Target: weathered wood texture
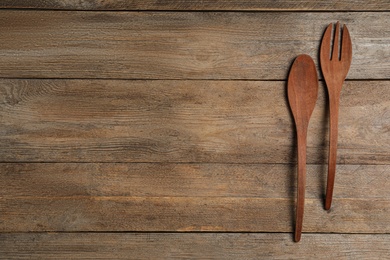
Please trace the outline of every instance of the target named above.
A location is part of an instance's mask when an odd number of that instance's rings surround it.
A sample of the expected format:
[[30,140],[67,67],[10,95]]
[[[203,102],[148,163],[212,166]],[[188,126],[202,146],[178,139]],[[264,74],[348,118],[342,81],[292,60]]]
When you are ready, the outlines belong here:
[[80,259],[211,259],[301,259],[334,259],[347,260],[390,259],[390,235],[383,235],[305,234],[302,243],[298,244],[292,242],[289,234],[218,234],[206,233],[202,234],[190,233],[185,234],[157,233],[140,234],[136,233],[125,234],[121,233],[69,233],[33,234],[0,234],[0,254],[7,259],[69,259],[70,257]]
[[318,11],[381,11],[390,10],[390,3],[386,0],[353,0],[349,1],[345,0],[317,0],[313,1],[305,0],[294,1],[282,0],[258,0],[248,1],[226,0],[204,0],[200,1],[194,0],[166,0],[162,1],[154,0],[132,1],[124,0],[53,0],[49,1],[45,0],[2,0],[0,3],[0,8],[21,8],[73,10],[173,10],[177,11],[186,10],[216,10],[220,11],[227,10],[241,11],[245,10],[252,11],[258,10],[297,11],[315,10]]
[[[0,232],[60,231],[200,231],[291,232],[293,224],[295,182],[295,169],[294,165],[202,164],[68,164],[55,163],[33,164],[0,164]],[[336,183],[334,208],[329,213],[323,210],[322,197],[325,186],[323,166],[309,165],[308,170],[306,216],[303,232],[386,233],[390,232],[390,192],[388,188],[390,169],[388,165],[372,166],[343,165],[339,167],[339,176]]]
[[354,46],[354,55],[348,79],[389,79],[390,70],[388,41],[390,41],[390,12],[358,13],[344,13],[246,12],[83,12],[57,11],[26,11],[2,10],[0,16],[1,46],[0,77],[25,78],[110,78],[133,79],[260,79],[285,80],[291,62],[298,54],[306,53],[316,58],[321,37],[326,26],[331,21],[340,21],[348,24]]
[[[179,231],[254,232],[292,232],[295,205],[293,199],[251,197],[253,198],[223,197],[134,197],[120,196],[112,197],[74,196],[72,197],[28,197],[0,198],[0,232],[13,232],[98,231]],[[306,199],[303,232],[348,233],[390,233],[390,199],[340,199],[334,198],[334,206],[331,211],[324,211],[322,199]]]
[[[119,197],[123,196],[146,197],[194,197],[223,198],[227,197],[248,198],[295,198],[296,186],[296,165],[268,164],[186,164],[164,163],[32,163],[1,163],[0,168],[0,197],[4,198],[23,197],[31,198],[36,197],[76,198],[81,197]],[[390,199],[390,165],[339,165],[337,180],[335,184],[335,198],[354,199]],[[326,165],[308,165],[306,197],[312,199],[322,199],[325,190],[326,180]]]
[[[390,2],[386,0],[276,1],[188,0],[155,1],[69,0],[61,1],[3,0],[0,4],[0,137],[0,259],[11,259],[192,259],[196,258],[217,259],[388,259],[390,244],[390,91]],[[287,103],[286,78],[291,62],[298,54],[306,53],[317,59],[320,41],[326,26],[338,20],[349,26],[353,44],[353,63],[341,99],[338,164],[333,207],[328,212],[323,209],[326,176],[328,121],[326,94],[322,83],[316,108],[309,126],[307,192],[302,243],[295,245],[289,232],[293,232],[296,188],[296,143],[292,117]],[[48,10],[19,10],[15,9],[52,9]]]
[[[287,102],[285,82],[253,81],[124,81],[90,80],[0,80],[0,103],[1,136],[0,157],[3,162],[155,162],[215,162],[258,163],[293,163],[295,159],[295,136],[292,119]],[[388,164],[390,160],[390,102],[389,81],[352,81],[345,84],[341,97],[339,141],[339,164]],[[323,85],[320,89],[318,102],[309,125],[308,144],[308,163],[323,163],[327,161],[327,126],[324,90]]]

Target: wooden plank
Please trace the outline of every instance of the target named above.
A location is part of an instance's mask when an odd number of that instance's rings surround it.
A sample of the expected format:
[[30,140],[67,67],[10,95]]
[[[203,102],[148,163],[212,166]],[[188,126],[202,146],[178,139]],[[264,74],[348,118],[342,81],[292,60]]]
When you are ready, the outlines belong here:
[[319,13],[291,12],[107,12],[32,11],[2,10],[0,18],[0,31],[2,31],[0,77],[19,78],[110,78],[133,79],[252,79],[285,80],[291,61],[299,54],[305,53],[317,58],[319,46],[325,27],[331,22],[339,20],[348,24],[353,44],[353,59],[348,79],[389,79],[390,67],[388,60],[390,49],[388,45],[390,38],[390,12]]
[[321,0],[310,1],[308,0],[292,1],[282,0],[284,1],[262,0],[243,1],[225,0],[205,0],[201,1],[191,0],[168,0],[163,1],[149,0],[138,1],[114,0],[103,1],[93,0],[53,0],[49,1],[43,0],[3,0],[0,4],[0,8],[54,9],[61,10],[173,10],[178,11],[187,10],[201,11],[209,10],[228,11],[230,10],[253,11],[275,10],[280,11],[306,11],[308,10],[315,11],[383,11],[390,10],[390,5],[388,1],[384,0],[367,1],[363,0],[355,0],[351,1],[343,0],[331,0],[327,1]]
[[246,234],[226,233],[98,233],[25,233],[23,234],[0,234],[0,254],[7,259],[138,259],[155,259],[157,255],[159,259],[271,259],[315,259],[386,259],[390,258],[390,235],[334,234],[305,234],[299,244],[292,242],[291,234],[265,233],[252,233]]
[[[288,108],[285,82],[253,81],[117,81],[95,80],[0,80],[0,120],[2,124],[0,128],[0,157],[3,162],[204,162],[257,163],[293,163],[295,159],[295,136],[292,117]],[[339,164],[390,164],[390,140],[389,136],[390,114],[390,81],[354,81],[346,83],[342,92],[339,131]],[[308,163],[327,163],[327,117],[323,85],[320,89],[318,102],[309,125],[308,148]]]
[[[113,197],[77,196],[70,197],[26,197],[0,198],[0,232],[67,232],[116,231],[120,232],[129,231],[180,231],[184,232],[191,231],[268,232],[291,232],[293,228],[294,210],[294,198],[264,198],[254,197],[250,198],[204,197],[135,197],[117,196]],[[339,199],[335,198],[331,211],[324,211],[322,199],[306,199],[303,232],[348,233],[390,233],[390,199]]]
[[[294,165],[266,164],[183,164],[161,163],[46,163],[9,163],[2,163],[0,167],[0,197],[6,198],[21,197],[70,197],[107,196],[111,197],[122,196],[151,197],[206,197],[273,198],[295,198],[296,186],[296,170]],[[340,165],[337,170],[337,179],[335,185],[334,198],[385,199],[390,199],[390,165]],[[326,183],[327,170],[325,165],[308,165],[307,172],[306,198],[322,199]]]

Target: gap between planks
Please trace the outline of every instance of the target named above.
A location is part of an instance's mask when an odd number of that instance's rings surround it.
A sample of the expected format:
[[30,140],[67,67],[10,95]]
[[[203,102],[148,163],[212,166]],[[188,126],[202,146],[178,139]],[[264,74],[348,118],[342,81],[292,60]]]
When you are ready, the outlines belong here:
[[11,259],[27,256],[34,259],[49,259],[68,258],[72,256],[85,259],[155,259],[157,254],[160,258],[169,259],[177,258],[188,259],[268,259],[272,256],[278,259],[291,259],[296,257],[300,259],[339,259],[343,260],[350,259],[386,259],[390,257],[389,249],[390,243],[389,235],[351,234],[318,234],[306,233],[301,244],[293,243],[291,234],[281,233],[160,233],[92,233],[35,233],[13,234],[0,234],[0,252]]
[[291,11],[295,12],[304,11],[325,11],[329,12],[336,11],[367,11],[390,10],[390,5],[384,0],[377,0],[368,2],[364,1],[348,1],[344,0],[316,1],[301,1],[297,2],[285,1],[260,0],[248,1],[203,1],[201,2],[192,0],[184,1],[179,0],[171,1],[154,1],[148,0],[135,2],[137,1],[87,1],[83,0],[79,1],[72,0],[58,1],[15,1],[5,0],[0,4],[0,8],[38,9],[49,10],[90,10],[111,11],[115,10],[122,11],[140,11],[144,10],[169,11],[263,11]]

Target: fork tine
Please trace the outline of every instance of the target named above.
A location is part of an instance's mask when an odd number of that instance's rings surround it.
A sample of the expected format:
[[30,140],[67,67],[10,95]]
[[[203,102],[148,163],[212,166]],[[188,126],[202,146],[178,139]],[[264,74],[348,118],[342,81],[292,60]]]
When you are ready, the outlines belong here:
[[333,49],[331,59],[332,61],[333,59],[338,60],[339,58],[339,40],[340,28],[340,24],[338,21],[336,24],[335,35],[334,33]]
[[350,64],[352,59],[352,45],[350,35],[346,25],[344,23],[342,35],[341,52],[341,59],[342,61]]
[[320,56],[320,60],[324,61],[326,60],[330,60],[330,53],[331,47],[330,43],[331,39],[331,33],[333,25],[332,23],[330,24],[329,24],[323,36],[322,42],[321,43]]

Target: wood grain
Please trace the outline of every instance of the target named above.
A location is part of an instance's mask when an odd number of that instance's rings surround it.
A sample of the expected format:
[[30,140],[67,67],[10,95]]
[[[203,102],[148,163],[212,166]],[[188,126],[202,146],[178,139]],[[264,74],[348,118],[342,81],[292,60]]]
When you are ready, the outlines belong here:
[[[295,184],[293,166],[283,165],[255,165],[241,164],[237,165],[215,164],[117,164],[33,164],[1,164],[0,225],[0,232],[61,231],[185,231],[288,232],[292,231],[293,221]],[[389,166],[341,166],[335,194],[337,205],[330,213],[323,211],[322,194],[325,188],[325,169],[321,166],[309,165],[308,173],[306,209],[305,232],[388,233],[389,211],[390,211],[388,182]]]
[[[390,91],[390,2],[386,0],[275,1],[269,0],[240,1],[220,0],[115,1],[111,0],[2,0],[0,7],[0,259],[323,259],[390,259],[390,234]],[[328,212],[324,211],[323,199],[326,183],[328,108],[324,85],[320,85],[320,95],[309,127],[308,150],[307,195],[303,240],[299,245],[293,243],[296,185],[296,143],[292,117],[287,104],[286,79],[292,60],[302,52],[317,58],[321,38],[327,24],[338,21],[348,24],[352,38],[354,57],[349,76],[341,97],[338,170],[335,186],[334,207]]]
[[390,70],[388,41],[390,41],[390,12],[361,13],[357,12],[345,13],[266,12],[262,13],[250,12],[90,12],[1,10],[0,29],[2,33],[0,77],[13,78],[102,78],[135,79],[250,79],[285,80],[292,59],[303,52],[317,58],[320,41],[324,30],[331,20],[348,24],[354,46],[354,57],[348,79],[389,79]]
[[[288,108],[285,82],[251,81],[124,81],[90,80],[0,80],[0,87],[0,134],[0,157],[3,162],[210,162],[251,163],[293,163],[295,159],[295,136],[292,117]],[[390,114],[390,103],[389,81],[346,82],[341,99],[339,141],[339,164],[390,164],[390,140],[389,136]],[[323,85],[320,89],[318,102],[309,125],[308,144],[308,163],[323,163],[327,161],[327,126],[324,90]]]
[[313,255],[317,259],[337,259],[344,260],[363,259],[389,259],[390,235],[334,234],[306,234],[302,242],[298,245],[292,242],[290,234],[269,233],[265,234],[254,233],[250,234],[224,233],[205,233],[201,234],[193,233],[93,233],[26,233],[24,234],[0,234],[0,254],[8,259],[63,259],[71,257],[79,259],[153,259],[157,256],[162,259],[267,259],[271,256],[278,259],[313,259]]
[[115,0],[53,0],[49,1],[45,0],[2,0],[0,4],[0,8],[18,8],[41,9],[76,10],[172,10],[176,11],[203,10],[210,10],[227,11],[231,10],[238,11],[261,11],[265,10],[290,11],[305,11],[309,10],[316,11],[386,11],[390,10],[390,5],[388,1],[384,0],[369,0],[371,1],[359,0],[348,1],[346,0],[332,0],[328,1],[320,0],[311,1],[307,0],[293,1],[281,0],[283,1],[263,0],[242,1],[232,0],[205,0],[201,1],[191,0],[167,0],[163,1],[151,0],[135,1]]
[[[291,232],[293,228],[294,210],[294,199],[270,198],[257,198],[179,197],[91,197],[24,197],[0,198],[0,232],[69,232],[76,232],[119,231],[117,232],[134,231],[144,232],[153,231],[208,231],[221,232],[225,231],[234,232]],[[303,232],[348,233],[390,233],[390,199],[335,199],[334,208],[329,212],[324,211],[322,199],[306,199],[304,222]]]
[[[296,190],[296,167],[292,165],[270,164],[184,164],[162,163],[23,163],[1,163],[0,168],[0,198],[25,197],[96,197],[104,196],[111,197],[131,196],[140,197],[202,197],[275,198],[294,199]],[[390,199],[390,165],[341,165],[337,168],[339,173],[335,187],[335,198],[354,199]],[[326,179],[326,164],[322,165],[308,165],[307,172],[307,185],[306,197],[312,199],[322,199],[325,191]]]

